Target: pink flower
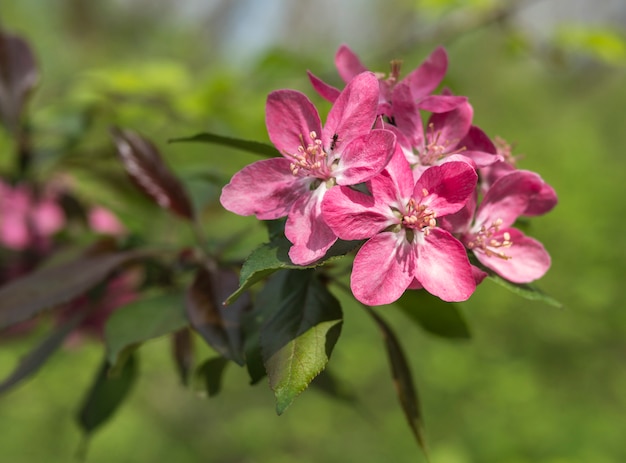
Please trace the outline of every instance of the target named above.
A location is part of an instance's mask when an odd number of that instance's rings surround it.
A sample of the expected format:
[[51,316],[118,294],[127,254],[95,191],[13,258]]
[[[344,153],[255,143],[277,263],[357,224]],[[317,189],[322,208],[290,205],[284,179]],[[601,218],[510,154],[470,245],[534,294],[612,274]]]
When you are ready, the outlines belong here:
[[125,228],[116,216],[109,210],[101,206],[95,206],[88,211],[88,220],[89,228],[99,233],[112,235],[114,236],[123,234],[125,232]]
[[[446,95],[430,95],[438,87],[446,73],[448,62],[446,51],[443,47],[438,47],[422,64],[403,79],[399,80],[401,61],[391,61],[391,71],[388,77],[381,73],[376,74],[379,80],[380,88],[379,113],[391,118],[398,115],[397,106],[406,99],[416,103],[418,108],[433,112],[442,112],[451,110],[459,104],[466,101],[465,97]],[[344,82],[348,83],[359,74],[368,70],[361,62],[357,55],[346,45],[341,45],[335,56],[335,64],[339,74]],[[309,78],[314,88],[321,96],[329,101],[334,102],[340,93],[338,89],[327,84],[309,72]]]
[[283,156],[255,162],[236,173],[222,191],[221,202],[226,209],[241,215],[253,215],[262,220],[274,219],[287,216],[285,235],[293,244],[288,255],[295,264],[306,265],[320,259],[338,238],[322,219],[321,205],[324,195],[335,185],[352,185],[364,182],[380,172],[388,162],[395,147],[395,136],[387,130],[371,130],[375,121],[378,98],[378,82],[373,73],[363,73],[351,81],[335,101],[323,129],[317,109],[304,94],[293,90],[277,90],[268,96],[266,111],[266,123],[270,139]]
[[[496,136],[494,148],[502,160],[493,164],[484,166],[480,170],[483,191],[487,191],[492,184],[499,178],[516,170],[516,157],[512,153],[512,146],[502,139]],[[554,208],[559,200],[553,187],[546,182],[542,180],[542,185],[540,191],[533,195],[529,200],[527,207],[522,214],[525,216],[536,216],[545,214]]]
[[445,225],[451,232],[461,234],[461,240],[483,265],[491,269],[504,278],[515,283],[527,283],[542,277],[550,267],[551,261],[549,255],[541,243],[525,235],[517,229],[510,226],[523,214],[532,200],[541,190],[544,183],[540,176],[528,171],[517,170],[504,175],[494,182],[485,195],[477,210],[475,198],[468,202],[465,208],[458,213],[445,219]]
[[391,303],[398,299],[407,288],[422,288],[446,301],[462,301],[470,297],[476,286],[471,266],[462,243],[438,225],[439,218],[456,212],[462,208],[475,189],[477,178],[475,170],[466,162],[451,162],[425,170],[421,177],[415,182],[408,162],[398,151],[383,173],[368,182],[371,196],[347,187],[335,188],[327,193],[322,205],[325,221],[340,238],[348,240],[369,239],[361,248],[355,257],[351,279],[351,291],[359,301],[369,305],[378,305]]
[[16,250],[23,250],[27,248],[45,248],[49,243],[49,237],[61,229],[65,222],[63,211],[54,198],[46,194],[40,198],[36,198],[30,189],[25,186],[12,187],[0,181],[0,244],[8,248]]
[[415,104],[405,104],[402,117],[396,118],[397,127],[391,127],[397,137],[397,141],[407,159],[413,168],[415,179],[419,177],[428,167],[451,161],[465,161],[477,168],[488,166],[500,160],[492,145],[486,145],[482,142],[488,138],[479,128],[472,126],[473,108],[469,103],[463,102],[452,110],[440,113],[433,113],[429,119],[425,131],[423,126],[419,110]]

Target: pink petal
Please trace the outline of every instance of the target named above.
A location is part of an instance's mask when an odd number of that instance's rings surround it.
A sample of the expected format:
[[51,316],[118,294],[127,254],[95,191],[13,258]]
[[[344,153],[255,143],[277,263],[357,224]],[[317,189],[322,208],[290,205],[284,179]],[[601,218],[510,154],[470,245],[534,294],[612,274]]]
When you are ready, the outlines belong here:
[[393,103],[393,114],[394,122],[397,128],[409,142],[408,146],[422,146],[424,142],[424,134],[423,125],[420,113],[419,108],[414,99],[408,84],[403,81],[394,87],[392,99]]
[[396,144],[396,149],[391,159],[385,168],[386,175],[376,176],[370,182],[370,190],[378,203],[393,205],[401,199],[407,201],[411,196],[415,185],[411,168],[400,146]]
[[277,149],[283,154],[294,154],[298,152],[298,147],[302,145],[304,139],[305,146],[311,142],[310,133],[315,132],[318,138],[322,135],[321,123],[318,112],[312,102],[303,94],[294,90],[277,90],[268,95],[266,106],[266,125],[270,139]]
[[448,162],[438,166],[433,166],[427,169],[418,180],[414,188],[413,197],[420,202],[429,206],[439,217],[457,212],[464,206],[475,189],[478,177],[474,169],[468,164],[464,162]]
[[406,240],[404,233],[383,232],[375,236],[364,244],[358,252],[354,260],[351,278],[351,289],[356,299],[367,305],[378,305],[389,304],[397,300],[412,282],[415,266],[415,254],[413,248]]
[[545,214],[554,208],[558,202],[558,199],[555,190],[548,184],[544,182],[541,189],[537,194],[530,198],[529,204],[522,214],[526,216],[535,216]]
[[530,199],[540,191],[544,182],[539,175],[529,171],[516,170],[499,178],[494,182],[485,195],[481,204],[477,211],[474,229],[478,229],[483,225],[489,226],[491,222],[498,220],[502,220],[501,227],[507,227],[514,223],[517,218],[522,214],[527,207]]
[[65,217],[63,211],[57,202],[49,198],[41,200],[38,204],[33,206],[31,213],[31,218],[34,229],[38,236],[43,237],[52,235],[61,229],[65,222]]
[[113,235],[119,235],[123,234],[125,230],[124,227],[118,219],[112,212],[105,208],[100,206],[95,206],[88,212],[88,219],[89,227],[96,232]]
[[335,241],[337,237],[324,221],[321,212],[321,204],[327,189],[326,184],[322,183],[316,190],[300,197],[292,206],[285,227],[285,236],[294,245],[290,248],[289,255],[293,263],[297,265],[308,265],[322,258]]
[[388,163],[395,149],[395,136],[391,131],[376,129],[367,134],[354,139],[350,143],[346,145],[339,159],[338,164],[334,170],[333,175],[339,185],[353,185],[364,182],[380,172]]
[[438,225],[451,233],[464,233],[470,228],[476,208],[477,196],[477,191],[475,190],[469,197],[467,202],[462,209],[455,213],[447,215],[442,218],[437,220]]
[[502,240],[502,235],[507,231],[510,235],[510,239],[513,244],[508,248],[502,249],[505,255],[509,256],[511,259],[505,259],[495,256],[488,257],[485,253],[476,251],[474,253],[481,263],[493,270],[505,279],[515,283],[527,283],[542,277],[547,271],[552,263],[549,255],[541,243],[525,235],[520,231],[514,228],[502,229],[493,239]]
[[306,72],[312,85],[315,91],[323,98],[332,103],[337,99],[340,93],[340,90],[326,83],[317,77],[309,71]]
[[389,208],[383,205],[376,204],[373,197],[364,193],[354,190],[348,187],[339,186],[330,189],[326,194],[322,202],[322,216],[325,222],[339,238],[346,240],[358,240],[372,237],[394,223],[399,223],[393,217]]
[[279,157],[257,161],[245,167],[234,175],[230,182],[223,188],[220,199],[222,206],[226,209],[237,214],[245,216],[250,215],[255,215],[262,220],[274,219],[286,216],[294,202],[308,192],[308,179],[296,177],[290,171],[290,161]]
[[335,56],[335,64],[339,74],[346,84],[348,83],[357,75],[368,70],[361,62],[357,55],[345,44],[340,46]]
[[419,109],[435,113],[441,113],[450,111],[462,104],[467,103],[467,97],[448,95],[431,95],[426,97],[425,97],[417,102]]
[[415,235],[415,244],[417,251],[417,263],[415,276],[427,291],[445,301],[452,302],[467,300],[475,290],[476,284],[472,270],[463,244],[446,231],[438,228],[432,228],[427,235],[420,233]]
[[459,142],[459,146],[465,147],[467,150],[476,151],[480,151],[492,154],[497,154],[497,149],[489,137],[481,129],[476,126],[471,126],[465,137]]
[[428,95],[440,84],[444,77],[447,70],[448,61],[446,52],[443,47],[437,47],[431,54],[420,66],[409,74],[406,79],[409,83],[415,99],[420,99]]
[[438,145],[448,147],[448,151],[452,151],[468,133],[470,129],[473,116],[473,107],[467,102],[458,106],[453,110],[446,112],[432,114],[428,122],[428,128],[426,134],[427,139],[430,143],[436,140]]
[[322,135],[323,146],[327,148],[332,145],[333,137],[337,139],[340,146],[354,138],[367,133],[371,130],[376,118],[378,104],[379,84],[373,73],[368,72],[357,75],[343,90],[333,105],[328,115]]

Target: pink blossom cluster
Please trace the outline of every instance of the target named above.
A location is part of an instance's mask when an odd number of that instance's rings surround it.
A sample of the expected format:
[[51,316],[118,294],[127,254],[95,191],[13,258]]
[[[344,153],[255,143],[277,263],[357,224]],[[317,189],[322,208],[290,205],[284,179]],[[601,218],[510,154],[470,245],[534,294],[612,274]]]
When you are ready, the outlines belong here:
[[[54,245],[54,235],[67,226],[67,218],[60,204],[60,195],[57,187],[47,187],[38,195],[30,185],[21,184],[14,186],[0,180],[0,253],[5,249],[26,255],[13,256],[4,265],[0,265],[0,284],[26,274],[52,253]],[[56,318],[59,323],[66,321],[78,312],[84,311],[93,306],[91,313],[71,335],[70,342],[75,344],[77,340],[87,335],[94,337],[102,337],[105,322],[109,315],[120,307],[136,299],[137,276],[125,273],[112,278],[107,284],[105,293],[96,300],[92,300],[86,294],[55,311]],[[116,236],[125,233],[125,228],[116,216],[109,210],[101,206],[93,206],[86,213],[87,225],[91,231],[106,235]],[[37,320],[32,319],[7,329],[1,336],[18,335],[27,333],[36,326]]]
[[545,214],[557,204],[556,192],[536,173],[516,168],[507,146],[492,139],[472,123],[473,109],[466,97],[453,95],[446,89],[435,95],[446,73],[448,61],[444,48],[438,48],[418,67],[400,80],[400,62],[392,62],[390,75],[370,72],[346,45],[340,47],[334,59],[337,69],[346,86],[341,91],[309,73],[309,79],[318,94],[333,104],[323,126],[316,108],[304,94],[294,90],[277,90],[267,97],[266,124],[270,140],[283,156],[259,161],[241,169],[223,189],[220,202],[228,210],[241,215],[253,215],[263,220],[286,217],[285,236],[292,244],[288,255],[295,265],[309,265],[321,259],[336,240],[366,240],[354,258],[350,288],[357,299],[367,305],[391,304],[408,289],[424,289],[446,301],[466,301],[487,273],[470,262],[470,254],[487,269],[514,283],[528,283],[543,276],[550,266],[550,258],[543,245],[513,226],[519,217]]

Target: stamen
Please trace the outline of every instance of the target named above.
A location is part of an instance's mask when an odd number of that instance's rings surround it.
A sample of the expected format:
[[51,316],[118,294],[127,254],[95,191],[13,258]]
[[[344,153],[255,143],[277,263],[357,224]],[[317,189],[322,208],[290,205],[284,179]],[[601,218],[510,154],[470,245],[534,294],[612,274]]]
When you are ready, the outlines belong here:
[[509,232],[502,233],[502,240],[495,239],[494,236],[499,230],[503,222],[502,219],[497,219],[488,227],[482,226],[480,229],[467,244],[467,249],[484,253],[487,257],[497,257],[506,260],[513,258],[505,254],[502,249],[510,248],[512,245],[511,236]]

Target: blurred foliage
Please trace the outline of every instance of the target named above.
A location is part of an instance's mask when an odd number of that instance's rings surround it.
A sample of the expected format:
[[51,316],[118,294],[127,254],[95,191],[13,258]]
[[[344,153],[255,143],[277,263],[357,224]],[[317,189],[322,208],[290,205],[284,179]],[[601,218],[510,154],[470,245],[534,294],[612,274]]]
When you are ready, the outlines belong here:
[[[539,171],[559,192],[560,204],[551,215],[533,220],[530,231],[550,250],[554,265],[541,284],[566,307],[562,310],[520,299],[488,281],[459,309],[471,328],[473,339],[456,343],[444,342],[417,329],[401,311],[388,307],[381,312],[401,337],[421,394],[431,461],[439,463],[500,462],[574,463],[626,461],[622,424],[626,406],[626,320],[623,270],[626,263],[626,208],[623,175],[626,163],[618,148],[626,145],[623,117],[626,95],[624,84],[624,31],[607,27],[563,26],[546,45],[569,55],[590,57],[582,66],[554,65],[526,32],[487,23],[456,33],[449,43],[450,69],[445,84],[470,98],[480,127],[517,144],[521,167]],[[2,4],[2,25],[28,37],[42,62],[43,82],[31,105],[42,178],[70,173],[81,200],[105,204],[118,214],[130,232],[148,228],[178,244],[190,242],[192,232],[154,208],[127,184],[108,136],[109,125],[130,126],[152,138],[186,186],[197,209],[213,215],[205,230],[209,240],[226,242],[234,234],[245,233],[240,247],[225,251],[234,259],[242,259],[266,236],[253,220],[218,213],[215,201],[220,190],[205,178],[226,178],[253,158],[250,154],[207,145],[167,144],[168,139],[208,130],[252,140],[267,141],[263,118],[265,95],[273,89],[287,87],[311,92],[303,69],[333,73],[332,48],[299,55],[282,48],[271,50],[241,69],[219,60],[211,42],[198,44],[201,28],[185,28],[139,1],[141,13],[124,16],[118,2],[89,3],[57,0],[49,3],[29,0]],[[306,393],[280,418],[274,415],[274,400],[266,385],[249,388],[245,369],[226,369],[220,395],[204,401],[180,386],[165,338],[150,342],[141,347],[141,371],[128,402],[92,442],[86,461],[196,461],[251,462],[420,461],[396,401],[377,328],[344,293],[336,292],[347,318],[333,356],[332,371],[356,392],[356,404],[332,401],[322,394]],[[80,405],[76,392],[88,390],[102,351],[95,343],[59,352],[34,380],[0,400],[0,422],[4,423],[0,446],[3,460],[19,463],[70,461],[82,437],[71,419]],[[397,1],[398,15],[422,12],[429,21],[455,11],[483,14],[503,5],[500,1]],[[26,338],[1,346],[0,368],[3,378],[43,332],[37,329]],[[385,70],[385,60],[397,57],[398,42],[363,44],[363,58]],[[431,50],[431,41],[413,43],[404,58],[408,70]],[[4,133],[0,134],[0,169],[8,171],[12,142]],[[199,359],[214,353],[197,341]],[[93,175],[96,164],[110,176]]]

